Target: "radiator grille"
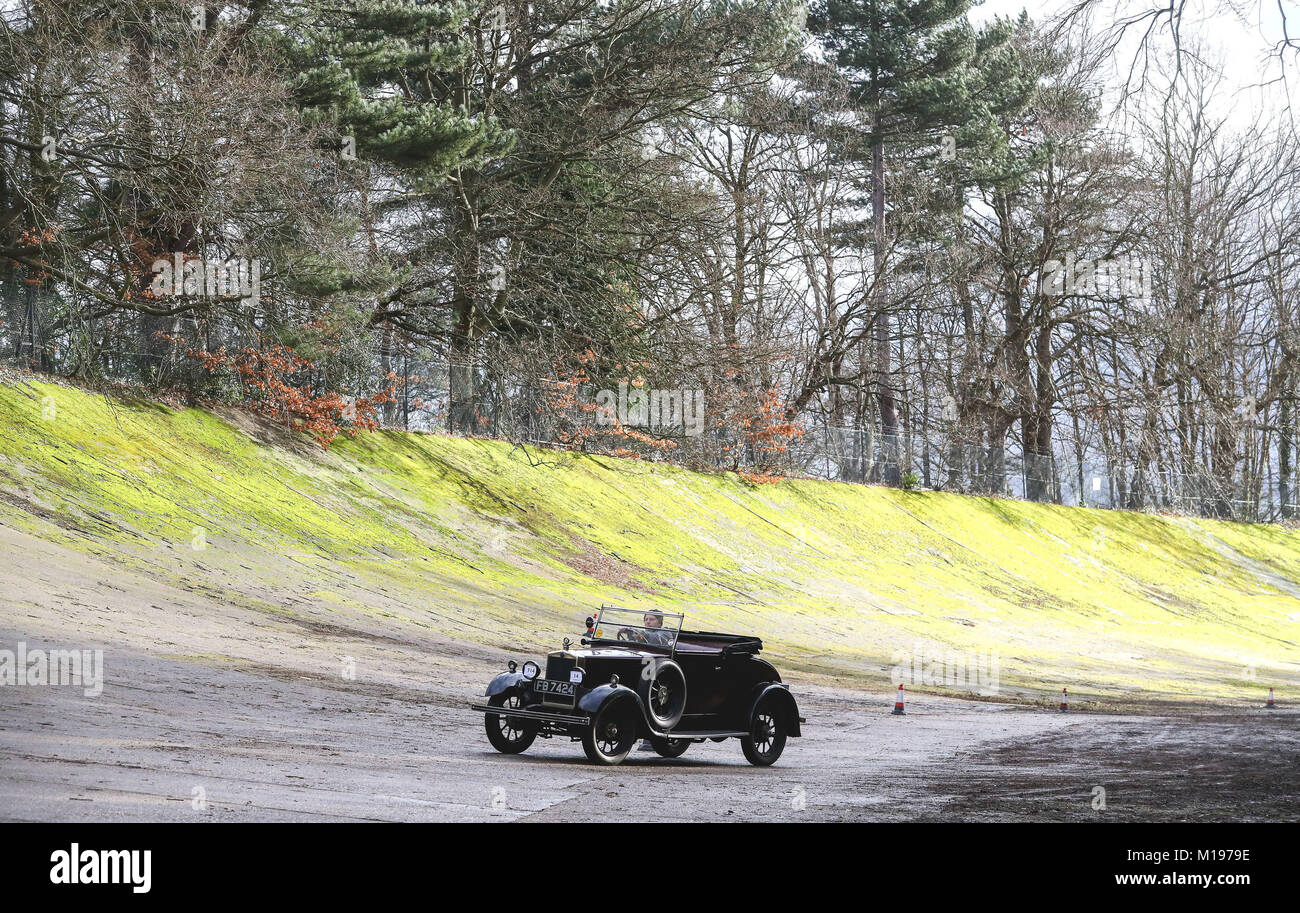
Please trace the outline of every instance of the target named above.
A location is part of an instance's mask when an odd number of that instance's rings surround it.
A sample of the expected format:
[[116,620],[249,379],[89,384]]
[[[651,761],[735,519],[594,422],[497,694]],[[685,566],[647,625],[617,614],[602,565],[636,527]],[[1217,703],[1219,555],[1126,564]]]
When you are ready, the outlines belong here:
[[569,674],[575,667],[575,658],[568,656],[559,656],[553,655],[548,657],[546,668],[546,676],[547,680],[569,681]]

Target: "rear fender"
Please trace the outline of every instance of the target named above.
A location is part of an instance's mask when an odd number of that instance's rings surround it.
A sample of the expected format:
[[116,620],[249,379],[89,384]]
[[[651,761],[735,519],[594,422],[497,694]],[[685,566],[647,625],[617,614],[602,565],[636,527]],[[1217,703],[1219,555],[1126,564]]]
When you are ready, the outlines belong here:
[[752,721],[761,701],[768,700],[774,702],[791,736],[801,737],[800,717],[796,702],[787,685],[780,683],[763,683],[756,687],[751,702],[747,721]]

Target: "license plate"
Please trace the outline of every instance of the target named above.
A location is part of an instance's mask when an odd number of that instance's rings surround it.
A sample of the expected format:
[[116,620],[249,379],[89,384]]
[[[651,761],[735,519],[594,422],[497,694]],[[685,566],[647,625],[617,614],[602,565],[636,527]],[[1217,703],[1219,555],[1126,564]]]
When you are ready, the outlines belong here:
[[551,695],[570,698],[574,697],[576,693],[574,683],[541,679],[534,682],[534,688],[537,693],[544,695]]

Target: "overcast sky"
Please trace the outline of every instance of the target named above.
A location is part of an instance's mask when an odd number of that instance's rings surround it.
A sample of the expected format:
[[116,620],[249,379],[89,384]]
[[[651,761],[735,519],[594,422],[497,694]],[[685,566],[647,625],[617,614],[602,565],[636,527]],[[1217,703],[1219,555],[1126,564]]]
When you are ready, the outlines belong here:
[[[1282,10],[1286,11],[1287,25],[1293,40],[1300,39],[1300,0],[1279,0],[1262,0],[1238,0],[1230,6],[1225,0],[1188,0],[1183,25],[1183,43],[1202,42],[1226,80],[1221,100],[1224,110],[1245,118],[1258,111],[1278,112],[1286,109],[1289,100],[1296,102],[1290,113],[1293,118],[1300,109],[1300,47],[1284,52],[1287,64],[1285,79],[1269,85],[1260,85],[1283,77],[1283,68],[1272,51],[1283,37]],[[981,22],[995,15],[1017,15],[1026,8],[1034,19],[1043,23],[1062,10],[1076,6],[1079,0],[987,0],[972,12],[972,21]],[[1140,10],[1166,6],[1168,0],[1096,0],[1094,22],[1105,27]],[[1117,85],[1127,74],[1142,26],[1134,28],[1115,58]],[[1161,24],[1161,41],[1168,47],[1168,30]]]

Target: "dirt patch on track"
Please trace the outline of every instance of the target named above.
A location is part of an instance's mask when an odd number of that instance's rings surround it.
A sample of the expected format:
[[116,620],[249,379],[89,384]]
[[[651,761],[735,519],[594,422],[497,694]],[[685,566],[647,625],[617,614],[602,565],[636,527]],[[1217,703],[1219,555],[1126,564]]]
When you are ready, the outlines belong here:
[[1028,739],[997,743],[955,755],[951,775],[933,781],[928,788],[943,803],[927,820],[1014,820],[1200,822],[1297,820],[1300,809],[1300,712],[1281,710],[1247,709],[1239,712],[1179,717],[1084,717],[1065,730]]

